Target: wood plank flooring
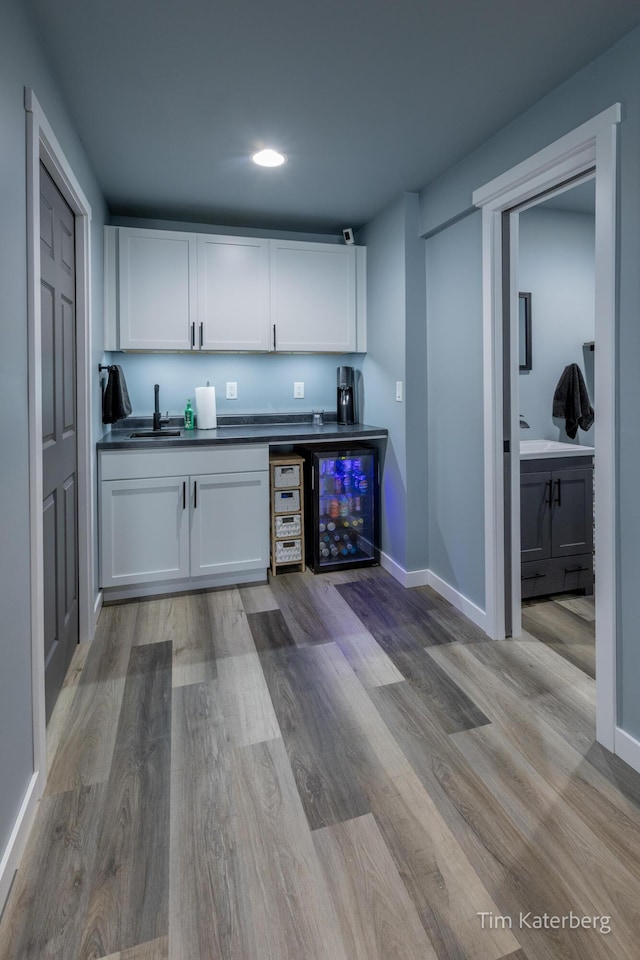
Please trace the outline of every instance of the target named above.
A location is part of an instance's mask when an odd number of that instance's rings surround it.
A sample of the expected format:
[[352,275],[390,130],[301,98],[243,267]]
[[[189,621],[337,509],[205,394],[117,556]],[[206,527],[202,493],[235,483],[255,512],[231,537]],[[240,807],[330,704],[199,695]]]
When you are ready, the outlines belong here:
[[594,597],[576,596],[560,594],[553,597],[524,601],[522,605],[522,629],[549,646],[553,650],[588,674],[591,678],[595,678],[595,608]]
[[77,651],[48,729],[50,780],[0,924],[1,960],[610,960],[637,960],[640,938],[640,777],[594,742],[595,687],[590,669],[593,622],[590,598],[559,598],[525,606],[523,640],[493,642],[428,587],[405,590],[378,567],[314,577],[309,572],[280,575],[267,584],[105,607],[94,643]]

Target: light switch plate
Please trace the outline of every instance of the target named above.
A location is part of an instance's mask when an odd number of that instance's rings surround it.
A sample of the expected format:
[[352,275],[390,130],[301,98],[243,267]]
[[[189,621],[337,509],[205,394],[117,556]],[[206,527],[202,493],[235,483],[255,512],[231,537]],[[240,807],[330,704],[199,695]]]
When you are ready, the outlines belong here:
[[304,398],[304,382],[294,382],[294,393],[293,395],[295,399],[300,399]]
[[237,399],[237,382],[226,382],[226,399]]
[[396,401],[401,402],[403,401],[403,381],[396,381],[396,395],[395,397]]

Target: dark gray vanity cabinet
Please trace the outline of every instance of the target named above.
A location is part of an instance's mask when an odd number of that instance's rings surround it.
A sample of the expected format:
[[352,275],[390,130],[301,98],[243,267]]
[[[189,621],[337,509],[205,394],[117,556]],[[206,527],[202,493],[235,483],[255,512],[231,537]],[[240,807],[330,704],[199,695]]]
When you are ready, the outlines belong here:
[[593,465],[591,457],[564,457],[521,460],[521,593],[522,599],[583,588],[587,594],[593,592]]

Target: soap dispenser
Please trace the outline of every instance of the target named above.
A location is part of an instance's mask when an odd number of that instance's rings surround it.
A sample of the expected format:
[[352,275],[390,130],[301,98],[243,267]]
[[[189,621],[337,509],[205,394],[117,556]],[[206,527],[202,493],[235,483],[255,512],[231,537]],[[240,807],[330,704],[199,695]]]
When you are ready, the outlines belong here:
[[188,398],[184,414],[184,426],[185,430],[194,430],[194,413],[191,402],[191,399]]

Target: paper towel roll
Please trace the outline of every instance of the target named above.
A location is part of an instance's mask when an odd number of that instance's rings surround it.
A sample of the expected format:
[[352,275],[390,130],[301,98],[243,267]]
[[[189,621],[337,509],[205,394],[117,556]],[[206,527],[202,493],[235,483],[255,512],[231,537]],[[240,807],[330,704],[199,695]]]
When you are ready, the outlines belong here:
[[216,404],[215,387],[209,386],[204,387],[196,387],[195,391],[197,426],[198,429],[217,429]]

